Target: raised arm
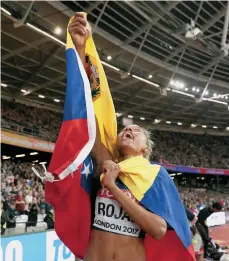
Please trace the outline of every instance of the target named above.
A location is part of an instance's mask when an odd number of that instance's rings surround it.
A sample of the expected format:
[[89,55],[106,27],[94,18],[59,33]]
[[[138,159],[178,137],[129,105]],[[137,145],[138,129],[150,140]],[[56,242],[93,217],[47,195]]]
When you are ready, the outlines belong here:
[[[86,42],[88,38],[91,34],[92,32],[91,27],[83,13],[76,13],[73,20],[69,25],[68,30],[71,36],[76,49],[84,66],[86,71],[87,71],[87,67],[86,58],[85,52]],[[104,161],[105,160],[112,160],[112,156],[111,155],[101,141],[100,136],[99,130],[97,122],[96,123],[96,138],[94,146],[92,152],[92,156],[96,161],[98,167],[100,167]]]

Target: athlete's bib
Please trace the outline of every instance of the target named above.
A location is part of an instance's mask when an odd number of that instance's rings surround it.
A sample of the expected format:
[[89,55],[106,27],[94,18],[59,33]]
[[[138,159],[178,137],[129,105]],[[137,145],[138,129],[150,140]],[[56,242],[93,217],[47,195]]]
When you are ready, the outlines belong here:
[[[98,193],[96,198],[95,209],[95,216],[94,220],[93,227],[106,231],[119,234],[136,237],[140,237],[141,230],[139,226],[132,221],[128,215],[123,209],[120,205],[118,201],[116,201],[112,193],[108,189],[102,188]],[[133,200],[137,202],[130,191],[118,182],[119,188]]]

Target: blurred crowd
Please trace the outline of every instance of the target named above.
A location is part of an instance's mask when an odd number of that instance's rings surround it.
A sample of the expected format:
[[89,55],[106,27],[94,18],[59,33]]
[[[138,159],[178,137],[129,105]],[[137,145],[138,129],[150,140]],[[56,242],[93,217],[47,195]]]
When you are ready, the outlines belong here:
[[[152,156],[152,160],[162,163],[167,163],[198,167],[203,167],[220,168],[229,169],[229,137],[202,135],[198,135],[174,132],[168,132],[155,130],[152,132],[155,145],[156,145]],[[38,108],[2,100],[2,127],[40,137],[46,140],[55,142],[61,125],[61,114],[41,108]]]
[[196,167],[217,168],[229,169],[229,136],[225,137],[221,136],[201,135],[197,135],[184,133],[172,132],[160,131],[156,130],[152,133],[155,144],[155,148],[153,154],[153,160],[162,163],[168,163],[180,165]]
[[[54,228],[54,213],[52,208],[50,204],[45,201],[44,188],[43,184],[34,174],[31,169],[31,163],[16,163],[10,160],[6,160],[1,162],[1,233],[5,233],[4,232],[6,228],[12,228],[16,227],[16,218],[22,215],[27,215],[28,217],[26,226],[36,226],[38,219],[38,214],[41,214],[45,216],[45,220],[48,228]],[[42,168],[41,166],[37,164],[36,169]]]
[[2,124],[2,128],[12,129],[19,132],[23,132],[31,135],[40,137],[48,141],[56,141],[57,136],[61,125],[61,121],[62,117],[60,113],[56,113],[52,111],[41,108],[33,107],[18,103],[8,102],[10,101],[1,100],[2,106],[1,110]]
[[220,203],[225,211],[229,211],[229,193],[220,193],[216,191],[214,191],[203,189],[198,189],[194,188],[190,189],[179,187],[178,189],[182,200],[186,208],[190,210],[193,213],[198,214],[200,210],[206,207],[211,207],[213,203],[217,202]]

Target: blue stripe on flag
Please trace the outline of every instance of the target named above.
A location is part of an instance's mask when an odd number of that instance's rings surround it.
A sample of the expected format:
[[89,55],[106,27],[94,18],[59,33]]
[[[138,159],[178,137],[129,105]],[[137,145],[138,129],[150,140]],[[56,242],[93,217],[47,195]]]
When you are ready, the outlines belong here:
[[[160,167],[160,170],[153,184],[150,188],[145,194],[142,200],[141,199],[141,204],[148,208],[152,212],[160,216],[174,229],[186,248],[188,248],[191,243],[191,239],[189,227],[187,217],[184,208],[177,190],[173,181],[168,173],[164,167]],[[165,204],[166,201],[169,204]]]
[[81,186],[90,194],[91,194],[92,188],[92,181],[94,173],[93,170],[93,165],[92,160],[89,154],[85,160],[82,167],[81,172]]
[[82,119],[82,118],[86,119],[87,117],[86,105],[84,89],[84,83],[80,70],[76,55],[75,50],[71,48],[70,48],[66,50],[67,68],[67,85],[65,101],[64,114],[64,121],[76,119]]

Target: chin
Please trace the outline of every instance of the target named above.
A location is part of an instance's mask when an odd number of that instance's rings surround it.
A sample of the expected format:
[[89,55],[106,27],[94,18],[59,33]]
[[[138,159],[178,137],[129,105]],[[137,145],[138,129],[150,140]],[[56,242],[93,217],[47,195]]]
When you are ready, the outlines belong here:
[[131,146],[128,145],[130,144],[120,144],[118,147],[118,148],[120,155],[125,156],[131,155],[135,155],[135,151],[133,147]]

